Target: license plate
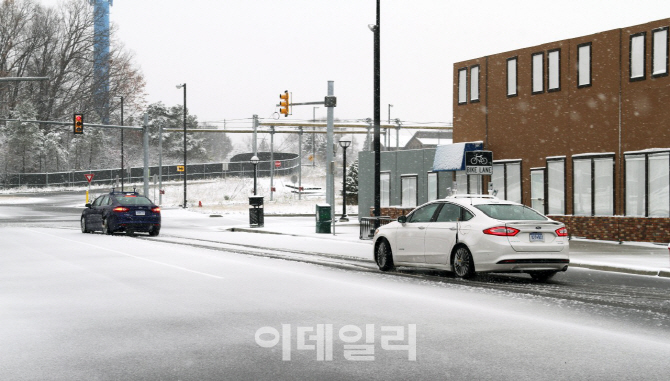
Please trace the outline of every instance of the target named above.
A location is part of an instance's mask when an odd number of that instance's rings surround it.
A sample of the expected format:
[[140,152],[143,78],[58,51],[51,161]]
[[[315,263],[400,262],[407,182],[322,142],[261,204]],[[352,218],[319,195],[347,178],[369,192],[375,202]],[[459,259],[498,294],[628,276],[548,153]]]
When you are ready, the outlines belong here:
[[543,242],[544,240],[543,233],[535,232],[531,232],[530,235],[530,242]]
[[139,211],[136,211],[136,215],[140,216],[144,216],[145,215],[145,211],[141,210],[137,210]]

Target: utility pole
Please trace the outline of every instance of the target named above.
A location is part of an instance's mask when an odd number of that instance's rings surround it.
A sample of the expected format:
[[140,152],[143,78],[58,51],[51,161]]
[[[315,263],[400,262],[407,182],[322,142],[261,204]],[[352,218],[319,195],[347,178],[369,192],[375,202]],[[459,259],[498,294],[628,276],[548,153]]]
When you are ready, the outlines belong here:
[[[334,160],[333,155],[334,108],[334,106],[326,104],[327,110],[327,143],[326,148],[327,178],[326,197],[327,203],[329,203],[331,207],[331,213],[334,213],[334,208],[335,204],[334,199],[334,181],[333,164]],[[328,81],[327,97],[334,97],[334,81]]]
[[[380,0],[376,0],[376,25],[372,28],[374,33],[374,152],[374,216],[378,218],[381,214],[380,207]],[[379,227],[378,219],[375,223],[375,227]]]
[[149,197],[149,135],[148,118],[148,114],[144,113],[143,136],[144,160],[143,180],[144,182],[144,193],[145,197]]

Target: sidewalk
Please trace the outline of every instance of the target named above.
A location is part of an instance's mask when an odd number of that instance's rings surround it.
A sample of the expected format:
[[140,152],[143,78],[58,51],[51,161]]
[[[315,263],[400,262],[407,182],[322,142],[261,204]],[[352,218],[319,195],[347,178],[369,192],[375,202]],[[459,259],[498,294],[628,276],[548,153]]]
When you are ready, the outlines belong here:
[[[570,266],[606,271],[652,276],[670,277],[670,254],[667,246],[648,243],[623,243],[576,239],[571,239],[570,244]],[[295,249],[301,249],[306,241],[320,240],[323,251],[331,252],[335,251],[347,256],[370,259],[372,255],[372,240],[359,240],[359,225],[356,217],[350,217],[350,222],[336,223],[334,229],[335,234],[316,233],[316,226],[315,217],[297,216],[266,216],[264,226],[259,228],[251,228],[248,224],[235,226],[226,230],[236,232],[260,233],[299,237],[305,237],[305,241],[295,240]],[[334,242],[347,242],[341,247]]]

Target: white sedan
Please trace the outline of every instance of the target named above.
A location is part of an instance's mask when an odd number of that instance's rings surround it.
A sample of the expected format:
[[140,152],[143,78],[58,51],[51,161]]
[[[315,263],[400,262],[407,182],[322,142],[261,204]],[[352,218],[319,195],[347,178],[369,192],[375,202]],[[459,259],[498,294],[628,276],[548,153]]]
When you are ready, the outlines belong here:
[[457,277],[467,278],[478,272],[526,272],[537,281],[546,281],[559,271],[566,271],[569,264],[569,247],[567,230],[563,223],[555,221],[524,205],[483,195],[458,195],[427,203],[416,208],[411,213],[377,229],[374,236],[374,258],[380,270],[387,271],[399,266],[453,270]]

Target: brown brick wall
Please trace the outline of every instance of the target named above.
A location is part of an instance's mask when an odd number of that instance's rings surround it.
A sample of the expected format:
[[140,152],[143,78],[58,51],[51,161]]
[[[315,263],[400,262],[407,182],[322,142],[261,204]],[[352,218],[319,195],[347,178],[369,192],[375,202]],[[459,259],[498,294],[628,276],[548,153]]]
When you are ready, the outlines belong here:
[[665,243],[670,242],[670,218],[651,218],[629,217],[598,217],[576,216],[549,216],[554,220],[563,222],[568,229],[569,235],[591,239],[617,241],[627,241],[650,242]]
[[[394,220],[398,218],[399,216],[406,215],[410,212],[416,208],[387,207],[382,207],[380,210],[382,216],[389,216]],[[370,208],[370,217],[374,217],[374,208]]]

